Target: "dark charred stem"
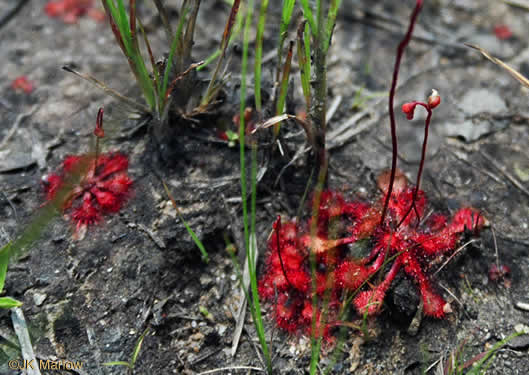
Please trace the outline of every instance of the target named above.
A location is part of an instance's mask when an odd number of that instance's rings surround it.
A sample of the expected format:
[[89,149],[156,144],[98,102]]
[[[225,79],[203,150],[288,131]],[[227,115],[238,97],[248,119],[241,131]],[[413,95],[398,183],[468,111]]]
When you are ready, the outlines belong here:
[[391,196],[396,173],[397,161],[397,148],[396,123],[394,111],[394,102],[401,60],[405,50],[411,39],[414,27],[423,4],[423,0],[417,0],[415,8],[411,16],[407,32],[404,38],[398,46],[396,58],[394,67],[393,76],[389,97],[389,113],[391,130],[392,144],[392,165],[389,185],[381,217],[381,224],[383,224]]
[[103,117],[104,109],[101,107],[98,112],[97,116],[96,125],[96,129],[95,133],[94,133],[96,137],[95,154],[94,167],[94,172],[97,168],[98,162],[98,158],[100,153],[99,146],[99,138],[103,137],[104,135],[102,128],[103,130]]

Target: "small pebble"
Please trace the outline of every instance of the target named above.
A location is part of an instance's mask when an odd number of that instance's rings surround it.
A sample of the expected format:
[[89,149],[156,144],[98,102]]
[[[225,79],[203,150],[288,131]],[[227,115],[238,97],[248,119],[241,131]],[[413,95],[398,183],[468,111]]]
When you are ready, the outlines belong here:
[[529,326],[525,325],[520,323],[520,324],[515,325],[514,328],[516,332],[524,332],[524,334],[529,334]]
[[199,341],[203,339],[204,339],[205,335],[200,332],[198,332],[190,336],[190,339],[193,341]]
[[217,331],[220,336],[222,336],[226,331],[227,330],[227,326],[220,324],[218,325],[217,326]]
[[192,328],[196,328],[197,326],[197,322],[193,320],[191,324]]
[[515,303],[515,307],[517,307],[517,308],[525,311],[529,311],[529,303],[526,303],[524,302],[519,301]]
[[42,304],[47,297],[47,294],[43,293],[35,292],[33,295],[33,300],[36,306],[38,306],[42,305]]

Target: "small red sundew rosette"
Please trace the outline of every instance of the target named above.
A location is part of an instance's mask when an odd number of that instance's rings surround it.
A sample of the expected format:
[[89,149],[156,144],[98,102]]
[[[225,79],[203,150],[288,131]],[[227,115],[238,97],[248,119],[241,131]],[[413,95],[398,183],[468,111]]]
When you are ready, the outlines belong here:
[[499,24],[495,26],[494,25],[493,31],[496,37],[500,40],[506,40],[512,38],[513,34],[513,33],[509,26],[504,24]]
[[[132,181],[127,174],[128,164],[128,159],[125,155],[118,153],[106,153],[98,156],[97,163],[93,155],[77,155],[69,156],[64,160],[62,172],[49,174],[42,179],[46,192],[46,197],[49,202],[59,197],[58,192],[67,189],[65,195],[60,194],[61,200],[58,205],[66,215],[70,217],[75,226],[74,237],[78,239],[84,237],[87,227],[100,221],[105,214],[118,212],[129,197]],[[83,176],[78,177],[77,174],[85,172]],[[73,180],[79,181],[74,184],[69,183]]]
[[26,94],[30,94],[34,91],[35,87],[35,83],[27,78],[27,76],[23,75],[14,79],[11,84],[11,88],[16,91],[20,91],[25,93]]
[[105,13],[94,7],[94,0],[57,0],[53,1],[48,1],[44,8],[45,13],[52,18],[60,18],[64,23],[71,24],[75,24],[81,16],[87,15],[94,20],[98,22],[104,21],[105,17]]
[[88,154],[68,156],[63,162],[63,169],[60,173],[47,175],[42,179],[46,192],[47,201],[61,200],[53,203],[71,218],[75,225],[74,238],[80,239],[84,237],[87,227],[100,221],[104,214],[118,212],[129,196],[132,181],[127,174],[128,164],[128,158],[120,153],[109,153],[99,154],[99,139],[104,137],[103,120],[103,108],[99,108],[94,134],[96,138],[96,150],[95,155]]

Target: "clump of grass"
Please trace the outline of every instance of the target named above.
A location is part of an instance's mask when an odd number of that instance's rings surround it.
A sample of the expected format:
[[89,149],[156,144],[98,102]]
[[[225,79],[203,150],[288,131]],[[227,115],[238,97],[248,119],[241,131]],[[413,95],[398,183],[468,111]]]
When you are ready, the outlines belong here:
[[464,359],[468,346],[468,340],[466,339],[461,342],[453,351],[451,351],[447,358],[441,357],[422,372],[427,375],[431,370],[435,368],[435,374],[450,375],[482,375],[486,374],[488,369],[492,364],[499,350],[515,338],[526,333],[522,331],[520,332],[515,332],[504,339],[499,341],[488,350],[480,353],[467,360]]
[[119,366],[128,368],[128,373],[132,375],[134,371],[137,360],[141,350],[141,347],[145,338],[149,331],[149,328],[146,328],[137,341],[135,345],[129,361],[112,361],[103,363],[103,366],[109,366],[107,367],[115,366]]
[[[101,0],[117,44],[122,51],[141,91],[145,103],[138,102],[112,89],[92,76],[78,72],[70,67],[63,68],[92,83],[117,99],[135,112],[153,117],[156,130],[154,134],[157,141],[163,144],[170,143],[176,132],[173,128],[181,122],[169,120],[174,118],[186,121],[192,120],[196,123],[201,116],[212,112],[218,103],[217,99],[225,81],[221,74],[226,54],[238,16],[241,0],[234,1],[223,33],[219,50],[212,59],[218,58],[206,89],[202,89],[194,72],[203,65],[204,61],[192,62],[192,49],[196,22],[201,2],[200,0],[187,0],[182,3],[177,24],[174,31],[166,10],[161,0],[153,0],[163,24],[168,44],[168,56],[162,63],[157,63],[142,23],[137,13],[136,0],[130,0],[127,9],[124,0]],[[147,58],[143,51],[147,50]]]

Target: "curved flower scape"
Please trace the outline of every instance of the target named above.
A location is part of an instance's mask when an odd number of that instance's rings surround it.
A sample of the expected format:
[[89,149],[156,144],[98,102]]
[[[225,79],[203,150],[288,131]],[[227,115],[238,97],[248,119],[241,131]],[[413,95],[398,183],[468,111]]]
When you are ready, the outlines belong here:
[[[385,295],[396,276],[401,270],[416,283],[422,299],[424,314],[441,319],[450,309],[442,297],[436,293],[428,274],[427,260],[453,251],[464,233],[470,230],[477,232],[485,225],[485,218],[477,211],[471,208],[461,208],[449,221],[445,214],[432,214],[424,223],[419,222],[425,211],[427,201],[424,192],[409,185],[403,173],[398,171],[384,223],[381,223],[381,214],[388,188],[389,178],[387,173],[379,176],[378,185],[384,194],[373,204],[346,201],[338,192],[325,191],[321,194],[315,237],[310,234],[312,218],[305,223],[291,221],[281,224],[279,218],[268,243],[269,250],[266,262],[266,271],[259,284],[259,293],[263,299],[273,301],[275,309],[274,315],[278,326],[290,332],[302,330],[311,335],[312,319],[315,315],[317,330],[314,334],[332,340],[332,328],[340,324],[340,317],[349,295],[358,292],[353,300],[353,305],[359,314],[373,315],[380,312]],[[324,305],[321,301],[327,299],[328,303],[325,313],[318,311],[314,315],[312,302],[313,290],[309,257],[311,250],[316,260],[315,288],[318,298],[320,311]],[[351,256],[346,245],[364,242],[372,244],[371,253],[362,258]],[[382,282],[373,286],[374,274],[380,271],[385,274]],[[410,203],[416,193],[415,209],[410,211]]]
[[[51,174],[42,178],[45,187],[48,201],[60,198],[59,207],[70,216],[75,225],[75,237],[82,237],[88,225],[92,225],[100,220],[103,214],[117,212],[121,207],[128,196],[132,180],[127,176],[128,160],[125,155],[118,153],[109,153],[98,155],[96,160],[93,155],[69,156],[63,161],[63,171],[59,174]],[[63,192],[59,198],[59,192]]]

